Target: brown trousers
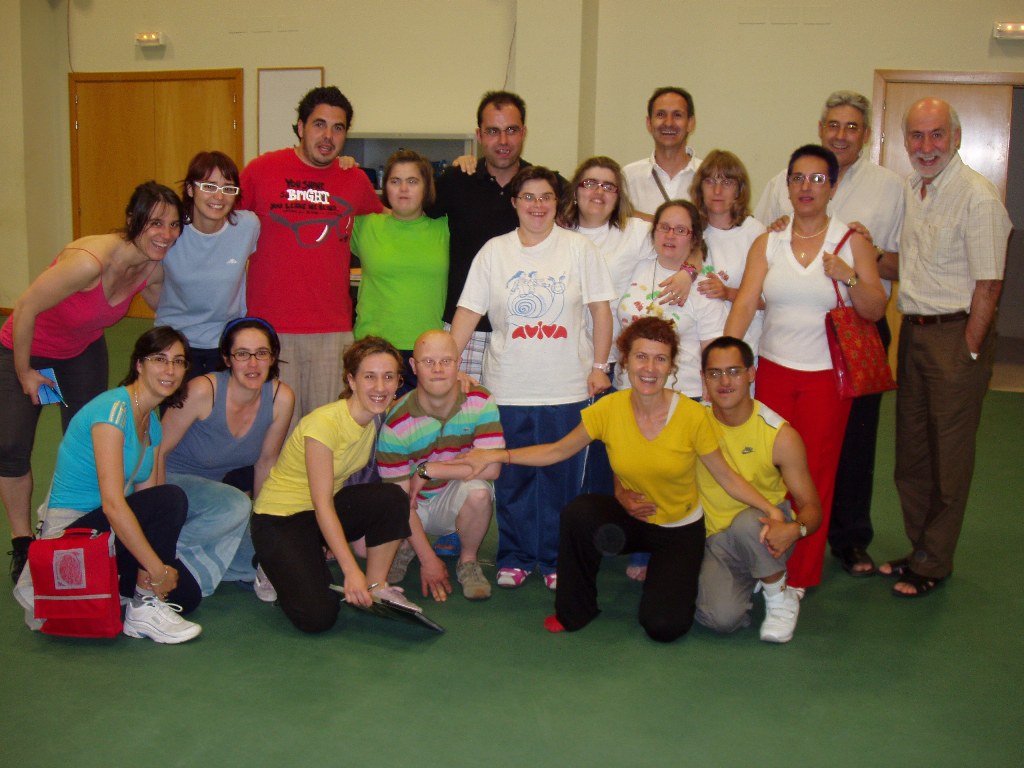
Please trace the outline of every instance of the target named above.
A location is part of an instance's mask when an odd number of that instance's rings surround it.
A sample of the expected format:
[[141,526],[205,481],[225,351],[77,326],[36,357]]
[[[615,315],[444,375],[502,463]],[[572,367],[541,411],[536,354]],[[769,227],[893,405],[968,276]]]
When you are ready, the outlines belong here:
[[918,325],[904,321],[901,328],[898,357],[895,481],[903,512],[905,530],[913,549],[910,557],[912,570],[922,576],[941,578],[950,574],[961,529],[974,467],[976,434],[994,362],[994,333],[989,333],[975,361],[971,359],[964,336],[967,320],[929,325]]

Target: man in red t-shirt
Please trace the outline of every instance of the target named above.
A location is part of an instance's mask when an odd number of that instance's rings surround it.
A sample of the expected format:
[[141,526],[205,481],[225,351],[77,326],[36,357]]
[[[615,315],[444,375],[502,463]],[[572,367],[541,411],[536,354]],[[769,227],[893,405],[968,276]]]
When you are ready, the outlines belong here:
[[301,417],[320,406],[337,399],[343,387],[342,354],[352,342],[352,306],[349,292],[350,240],[354,216],[384,210],[366,174],[358,168],[342,169],[337,161],[352,122],[353,106],[337,87],[331,86],[311,89],[298,104],[298,120],[294,128],[300,143],[294,147],[265,153],[248,163],[241,176],[242,196],[239,207],[256,212],[262,225],[257,248],[250,260],[247,281],[248,313],[268,319],[281,337],[281,379],[292,387],[297,398],[291,427]]

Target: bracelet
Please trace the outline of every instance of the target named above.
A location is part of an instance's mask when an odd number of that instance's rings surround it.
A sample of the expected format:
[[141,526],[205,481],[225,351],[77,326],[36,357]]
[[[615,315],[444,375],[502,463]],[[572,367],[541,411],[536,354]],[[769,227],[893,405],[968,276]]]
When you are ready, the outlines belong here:
[[878,263],[883,259],[885,255],[885,251],[881,248],[876,245],[875,249],[877,253],[876,263]]
[[162,578],[158,581],[153,581],[151,574],[149,578],[149,583],[151,587],[156,587],[160,585],[165,581],[169,574],[169,568],[164,564],[164,573]]
[[506,449],[507,459],[505,463],[508,465],[512,465],[511,458],[511,453],[509,449]]
[[697,269],[691,265],[687,263],[682,263],[684,264],[680,267],[680,271],[685,271],[691,278],[691,280],[696,280],[697,274]]
[[607,363],[593,363],[592,369],[600,371],[606,374],[610,374],[611,370],[611,365]]

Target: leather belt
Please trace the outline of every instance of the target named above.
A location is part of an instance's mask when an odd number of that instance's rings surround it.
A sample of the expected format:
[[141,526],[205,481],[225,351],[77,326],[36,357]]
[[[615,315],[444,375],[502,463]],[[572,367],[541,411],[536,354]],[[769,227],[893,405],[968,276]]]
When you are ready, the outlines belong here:
[[967,320],[969,314],[965,311],[960,311],[946,314],[926,315],[917,315],[907,314],[903,315],[903,322],[910,323],[916,325],[928,325],[954,322]]

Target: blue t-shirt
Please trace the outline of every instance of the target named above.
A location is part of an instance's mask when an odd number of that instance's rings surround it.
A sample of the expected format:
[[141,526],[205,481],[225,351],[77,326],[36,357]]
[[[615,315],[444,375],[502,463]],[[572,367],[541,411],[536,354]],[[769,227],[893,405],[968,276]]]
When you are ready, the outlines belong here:
[[260,232],[260,222],[252,211],[235,211],[235,224],[226,224],[215,234],[203,234],[188,224],[163,261],[164,279],[155,320],[156,325],[169,325],[183,333],[193,348],[216,349],[224,326],[229,320],[246,315],[246,268],[250,254],[254,252]]
[[[111,424],[124,434],[123,460],[126,480],[138,463],[141,447],[136,433],[130,395],[124,386],[103,393],[86,404],[73,418],[59,447],[49,503],[49,507],[74,509],[89,512],[100,507],[101,501],[91,427],[97,424]],[[148,479],[153,469],[155,447],[160,444],[162,433],[158,417],[155,411],[150,414],[149,434],[150,441],[134,479],[125,494],[133,492],[135,483]]]

